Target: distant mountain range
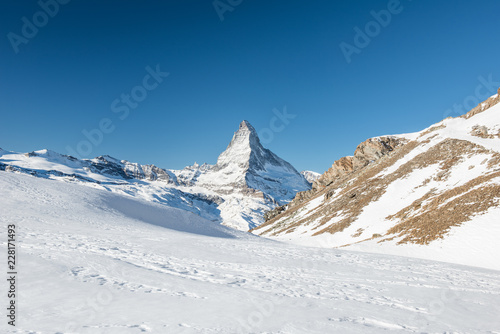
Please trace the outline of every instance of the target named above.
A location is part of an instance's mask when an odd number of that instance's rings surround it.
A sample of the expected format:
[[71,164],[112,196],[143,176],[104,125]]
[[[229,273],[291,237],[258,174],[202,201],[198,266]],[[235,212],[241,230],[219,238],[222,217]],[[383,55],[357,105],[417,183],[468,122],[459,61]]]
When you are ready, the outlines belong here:
[[300,172],[308,182],[312,184],[315,181],[321,176],[321,174],[316,172],[310,171],[302,171]]
[[188,166],[181,170],[170,170],[151,165],[144,165],[114,158],[106,155],[91,159],[81,159],[47,150],[41,150],[23,154],[0,149],[0,170],[28,174],[39,177],[77,183],[131,196],[138,197],[195,213],[202,217],[237,229],[246,231],[263,223],[265,212],[289,202],[297,192],[310,189],[314,172],[306,172],[306,178],[290,164],[262,146],[255,130],[248,121],[243,121],[225,151],[221,153],[215,165],[204,164]]

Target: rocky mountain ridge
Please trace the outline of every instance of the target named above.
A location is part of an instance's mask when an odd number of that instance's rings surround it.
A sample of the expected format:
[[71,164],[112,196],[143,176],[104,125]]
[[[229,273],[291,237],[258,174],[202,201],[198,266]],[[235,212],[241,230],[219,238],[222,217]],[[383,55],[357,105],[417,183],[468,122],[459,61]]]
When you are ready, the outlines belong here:
[[352,157],[345,157],[338,160],[313,185],[311,190],[298,193],[292,202],[266,213],[266,222],[253,230],[255,234],[280,240],[324,247],[345,247],[353,249],[399,254],[408,251],[426,257],[432,257],[426,249],[461,254],[460,243],[485,251],[489,242],[493,248],[494,238],[500,238],[500,227],[497,223],[500,212],[500,113],[499,94],[496,94],[463,116],[444,120],[422,131],[410,134],[372,138],[360,144]]

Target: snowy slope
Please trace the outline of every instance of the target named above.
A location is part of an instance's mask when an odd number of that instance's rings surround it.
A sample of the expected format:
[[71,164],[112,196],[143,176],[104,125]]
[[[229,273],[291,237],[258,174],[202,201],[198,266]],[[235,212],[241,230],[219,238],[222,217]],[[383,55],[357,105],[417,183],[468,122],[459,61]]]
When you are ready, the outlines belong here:
[[220,222],[220,211],[217,207],[217,203],[223,202],[220,197],[203,189],[186,189],[178,184],[175,174],[171,171],[163,170],[151,165],[141,165],[122,160],[118,160],[108,156],[104,156],[89,160],[81,160],[48,150],[41,150],[24,154],[5,150],[0,153],[0,170],[31,175],[42,178],[80,184],[94,188],[107,190],[112,192],[139,198],[192,212],[208,220]]
[[[103,334],[164,333],[322,333],[494,333],[500,330],[500,276],[498,271],[385,255],[374,255],[341,250],[310,248],[279,243],[227,228],[187,212],[75,182],[57,182],[24,174],[0,172],[0,220],[3,226],[14,223],[18,230],[19,310],[16,330],[8,328],[4,320],[0,326],[0,333],[50,334],[59,333]],[[7,252],[4,238],[1,242],[2,253]],[[6,292],[6,281],[2,280],[2,289]]]
[[[313,185],[314,190],[300,195],[285,210],[254,230],[254,233],[279,240],[320,247],[342,247],[350,249],[411,256],[500,269],[498,258],[500,233],[500,148],[500,103],[463,117],[446,119],[418,133],[392,136],[402,143],[365,167],[358,169],[348,169],[343,175],[338,163],[333,165],[341,172],[329,172],[333,176],[321,184]],[[497,94],[487,101],[496,101]]]
[[4,150],[0,151],[0,171],[23,173],[54,180],[83,183],[88,186],[143,199],[192,212],[208,220],[218,222],[237,229],[246,231],[262,223],[264,213],[278,205],[282,205],[290,201],[298,191],[310,190],[310,184],[290,164],[262,146],[255,130],[247,121],[243,121],[228,147],[219,157],[216,166],[207,164],[188,166],[181,170],[173,170],[163,169],[153,165],[143,165],[107,156],[81,160],[48,150],[41,150],[23,154]]

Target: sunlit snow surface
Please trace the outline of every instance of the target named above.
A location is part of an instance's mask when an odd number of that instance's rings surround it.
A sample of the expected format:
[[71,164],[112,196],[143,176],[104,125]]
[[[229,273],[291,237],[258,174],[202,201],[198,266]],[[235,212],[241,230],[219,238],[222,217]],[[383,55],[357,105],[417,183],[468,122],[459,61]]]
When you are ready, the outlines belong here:
[[[232,230],[187,212],[115,193],[71,183],[58,182],[21,174],[0,172],[0,218],[3,227],[15,222],[18,232],[18,324],[15,331],[8,327],[4,318],[0,327],[2,333],[277,333],[498,333],[500,329],[500,272],[490,270],[401,257],[287,245]],[[5,236],[2,241],[2,254],[6,254]],[[2,291],[6,291],[6,281],[2,280]]]

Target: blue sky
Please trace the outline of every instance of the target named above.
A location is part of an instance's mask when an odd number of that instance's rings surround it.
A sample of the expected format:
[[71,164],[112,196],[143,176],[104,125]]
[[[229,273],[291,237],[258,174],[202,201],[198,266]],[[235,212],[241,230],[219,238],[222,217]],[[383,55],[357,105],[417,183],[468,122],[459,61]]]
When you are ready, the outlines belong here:
[[[1,51],[0,96],[0,148],[23,152],[47,148],[66,154],[70,149],[88,158],[104,154],[141,163],[152,163],[165,168],[181,168],[196,161],[212,163],[226,147],[241,121],[246,118],[266,139],[266,146],[300,170],[307,169],[323,172],[338,158],[351,154],[360,142],[372,136],[418,131],[448,116],[457,116],[449,111],[454,105],[468,105],[476,100],[478,86],[482,95],[496,93],[484,81],[500,82],[499,1],[399,1],[308,1],[220,0],[215,8],[212,1],[110,1],[61,0],[57,12],[52,0],[43,0],[54,15],[39,14],[43,9],[37,1],[3,1],[0,6]],[[157,80],[146,76],[158,66],[160,72],[169,72]],[[340,45],[358,48],[347,59]],[[275,115],[285,110],[290,115],[285,124]],[[93,144],[82,134],[84,130],[94,135]],[[356,27],[368,36],[356,39]],[[35,20],[38,25],[36,33],[28,28]],[[386,21],[376,22],[373,11]],[[133,96],[128,105],[122,97]]]

